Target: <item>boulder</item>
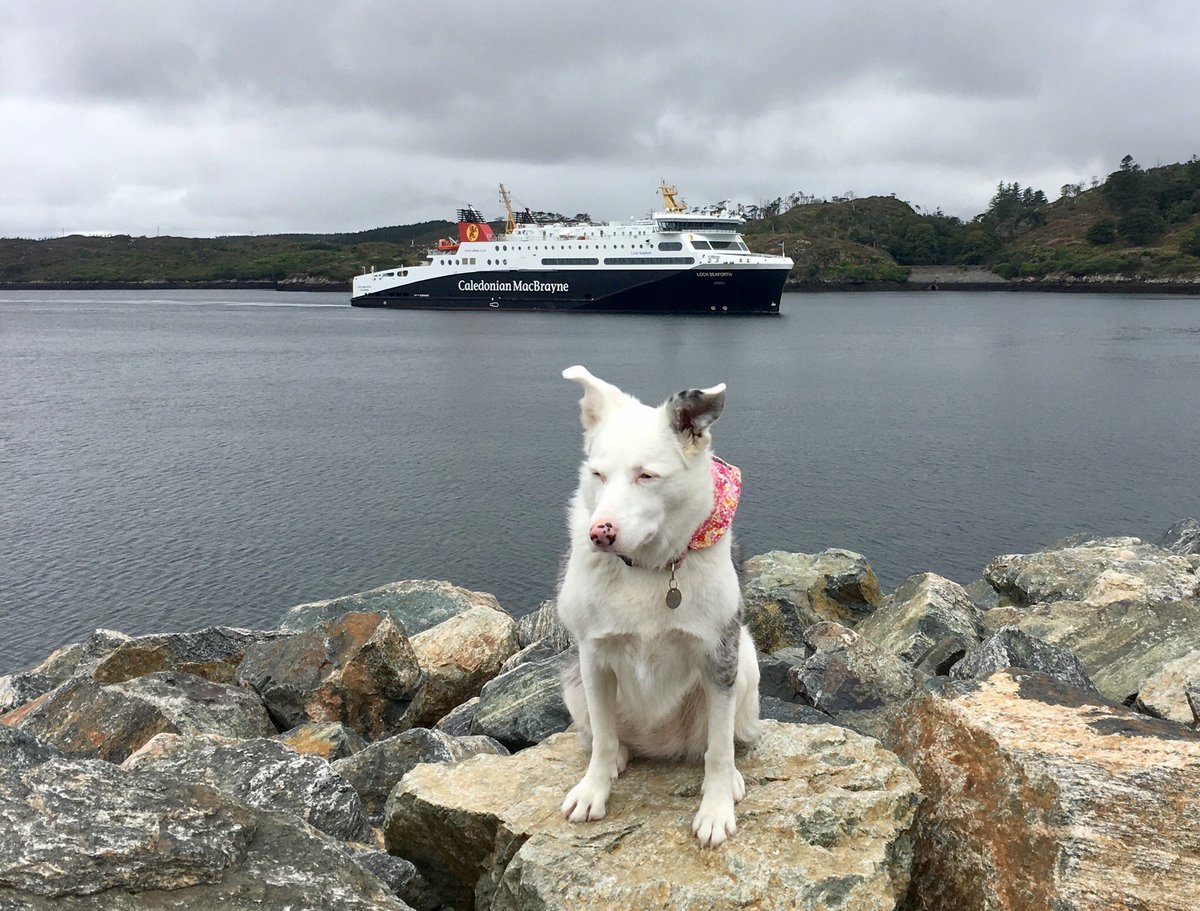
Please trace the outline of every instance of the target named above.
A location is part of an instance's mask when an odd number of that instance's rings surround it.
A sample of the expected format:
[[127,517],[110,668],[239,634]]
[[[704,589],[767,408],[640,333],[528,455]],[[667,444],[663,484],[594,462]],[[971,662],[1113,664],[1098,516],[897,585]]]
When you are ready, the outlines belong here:
[[768,653],[801,643],[803,631],[813,624],[826,619],[852,624],[878,607],[884,601],[875,574],[863,556],[847,550],[828,549],[816,554],[793,553],[774,551],[750,558],[743,565],[744,580],[743,591],[746,622],[758,649]]
[[760,701],[760,718],[791,724],[824,724],[833,723],[833,717],[807,704],[789,701],[772,696],[761,696]]
[[896,705],[908,697],[924,678],[905,661],[884,652],[870,641],[853,630],[831,621],[825,621],[808,628],[804,639],[815,652],[801,664],[791,668],[788,675],[794,691],[802,700],[861,732],[878,737],[888,724],[888,707]]
[[143,636],[120,641],[108,654],[96,661],[90,673],[101,684],[117,683],[160,671],[178,671],[222,683],[231,682],[248,646],[255,643],[268,642],[288,635],[277,631],[256,631],[226,627],[212,627],[193,632]]
[[996,631],[970,652],[952,670],[949,676],[959,680],[985,677],[994,671],[1006,668],[1026,669],[1044,674],[1070,686],[1091,692],[1098,692],[1080,659],[1067,649],[1052,645],[1027,634],[1017,627],[1007,626]]
[[1158,673],[1168,663],[1200,649],[1200,599],[1150,603],[1124,602],[1101,604],[1059,602],[1024,608],[998,608],[986,613],[984,619],[985,630],[1011,625],[1041,640],[1070,650],[1081,660],[1091,679],[1103,695],[1116,702],[1124,703],[1136,696],[1144,680]]
[[303,820],[322,832],[343,840],[365,841],[371,837],[363,803],[351,786],[333,771],[329,763],[319,757],[299,753],[271,739],[220,741],[208,737],[159,735],[122,763],[126,770],[154,771],[173,780],[207,784],[250,807],[267,811],[288,813]]
[[1193,565],[1187,558],[1131,537],[1093,538],[1078,536],[1064,540],[1038,553],[997,557],[985,568],[984,577],[1009,603],[1019,606],[1061,601],[1107,604],[1118,602],[1154,603],[1200,596],[1200,580]]
[[436,723],[434,728],[456,737],[471,735],[471,725],[478,711],[479,697],[474,697],[452,710]]
[[1134,706],[1137,710],[1153,716],[1190,725],[1200,719],[1195,710],[1195,705],[1189,701],[1188,692],[1200,690],[1200,649],[1196,649],[1177,659],[1167,662],[1159,671],[1143,681],[1139,687]]
[[950,641],[960,642],[968,647],[979,642],[982,612],[968,593],[957,583],[932,573],[923,573],[908,577],[892,595],[874,612],[863,618],[855,627],[855,631],[869,639],[884,650],[914,665],[921,663],[939,643]]
[[572,649],[549,658],[521,665],[489,682],[481,691],[479,704],[471,725],[471,733],[492,737],[510,750],[521,750],[567,728],[571,719],[562,697],[561,673],[566,666],[577,659],[577,652]]
[[519,649],[516,621],[497,606],[475,606],[411,638],[410,642],[424,676],[424,681],[405,719],[405,727],[428,727],[455,707],[478,694],[485,683],[497,675],[505,661]]
[[524,648],[540,640],[549,639],[555,651],[564,651],[574,645],[574,641],[559,617],[555,601],[544,601],[537,610],[518,619],[518,629],[520,645]]
[[501,665],[499,673],[504,673],[520,665],[552,657],[562,651],[556,645],[552,638],[547,637],[533,642],[523,647],[512,655]]
[[47,744],[42,743],[32,735],[17,728],[0,726],[0,774],[16,773],[55,758],[66,758],[62,752]]
[[757,658],[760,674],[759,692],[761,698],[770,697],[787,702],[797,702],[796,690],[789,678],[789,673],[793,667],[801,667],[814,651],[811,647],[788,647],[769,654],[758,653]]
[[98,629],[84,643],[73,643],[59,648],[37,666],[28,671],[0,677],[0,715],[27,703],[49,692],[73,677],[79,675],[89,675],[96,666],[122,643],[129,641],[130,637],[115,631]]
[[426,580],[405,580],[387,584],[371,590],[320,601],[309,602],[290,608],[281,620],[280,629],[290,631],[303,631],[353,613],[372,612],[385,614],[401,626],[408,636],[414,636],[474,607],[502,609],[492,594],[468,590],[444,581]]
[[436,911],[440,904],[421,875],[410,861],[389,854],[384,851],[367,848],[359,845],[345,844],[344,849],[359,865],[377,878],[395,895],[410,905],[416,911]]
[[331,768],[359,794],[370,817],[382,817],[388,795],[404,775],[419,763],[454,763],[479,754],[507,755],[508,750],[492,738],[481,736],[454,737],[441,731],[415,728],[389,738],[377,741],[354,755],[334,762]]
[[1056,909],[1062,911],[1136,908],[1140,911],[1175,911],[1196,906],[1196,884],[1200,879],[1200,828],[1195,824],[1200,803],[1200,736],[1184,727],[1145,716],[1035,672],[1008,669],[968,683],[937,680],[908,704],[896,720],[892,745],[918,777],[925,797],[916,817],[913,878],[905,911]]
[[289,637],[249,646],[236,674],[238,682],[257,691],[282,731],[312,721],[341,722],[371,741],[397,733],[405,727],[404,719],[423,679],[417,658],[402,627],[384,613],[348,613]]
[[273,739],[298,752],[317,756],[330,762],[355,754],[367,746],[367,741],[355,731],[338,722],[313,722],[300,725],[284,733],[276,735]]
[[1179,555],[1193,555],[1200,554],[1200,523],[1194,518],[1187,518],[1175,524],[1169,529],[1155,542],[1156,546]]
[[220,908],[224,911],[282,911],[299,908],[345,911],[404,911],[409,908],[343,852],[338,842],[288,815],[256,812],[209,785],[175,780],[153,772],[131,772],[106,762],[51,759],[18,774],[0,774],[0,908],[27,911],[153,911]]
[[702,779],[702,764],[634,761],[614,787],[606,819],[582,824],[568,823],[558,810],[564,796],[585,770],[589,757],[574,734],[561,734],[510,758],[486,756],[454,766],[420,765],[407,775],[388,800],[385,836],[388,851],[410,857],[450,906],[501,911],[528,909],[733,908],[792,909],[892,909],[907,887],[909,858],[908,831],[918,799],[914,776],[875,741],[831,725],[785,725],[767,721],[759,744],[738,760],[749,791],[739,806],[738,834],[716,850],[700,849],[691,830]]
[[159,733],[191,734],[209,733],[232,738],[272,736],[278,732],[257,696],[251,692],[179,672],[158,673],[103,687],[89,677],[75,677],[41,698],[0,718],[1,723],[15,725],[71,756],[99,759],[119,763]]

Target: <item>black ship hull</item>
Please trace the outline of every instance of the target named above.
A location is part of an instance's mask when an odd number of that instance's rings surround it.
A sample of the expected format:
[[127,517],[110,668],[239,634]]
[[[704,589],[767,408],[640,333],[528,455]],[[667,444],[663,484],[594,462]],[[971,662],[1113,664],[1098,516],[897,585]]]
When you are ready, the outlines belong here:
[[459,273],[391,287],[352,297],[352,306],[404,309],[548,311],[713,315],[778,315],[787,269],[713,267],[683,270],[616,269],[588,270],[518,270]]

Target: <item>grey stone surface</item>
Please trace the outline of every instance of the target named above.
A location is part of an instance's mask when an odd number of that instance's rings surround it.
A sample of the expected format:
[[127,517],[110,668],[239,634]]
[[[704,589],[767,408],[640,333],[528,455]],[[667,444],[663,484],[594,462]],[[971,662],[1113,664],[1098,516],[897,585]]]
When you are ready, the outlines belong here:
[[481,753],[503,755],[509,752],[500,743],[486,736],[455,737],[441,731],[415,728],[389,738],[375,742],[354,755],[334,762],[331,768],[359,794],[370,817],[381,817],[389,794],[402,777],[419,763],[454,763]]
[[539,640],[550,639],[554,651],[563,651],[574,645],[570,634],[563,625],[558,615],[555,601],[544,601],[537,610],[518,619],[520,646],[524,648]]
[[66,758],[62,752],[49,745],[41,743],[32,735],[17,728],[0,725],[0,776],[18,773],[31,767],[56,758]]
[[893,911],[908,882],[910,847],[906,834],[919,798],[913,776],[875,741],[827,724],[782,724],[766,721],[761,741],[737,760],[747,785],[747,796],[738,806],[738,833],[714,851],[698,848],[690,826],[698,801],[702,769],[699,763],[634,762],[615,784],[605,819],[581,824],[564,821],[558,807],[587,765],[587,753],[573,734],[559,735],[511,757],[483,757],[454,766],[420,765],[407,776],[388,801],[385,837],[389,851],[409,856],[451,906],[510,911],[530,909],[624,911],[643,909],[762,909],[766,911]]
[[574,648],[543,660],[521,665],[489,682],[481,692],[478,710],[471,724],[471,732],[494,738],[510,750],[519,750],[539,742],[552,734],[565,730],[572,720],[562,698],[561,673],[564,667],[577,658]]
[[922,573],[908,577],[899,587],[876,611],[862,619],[855,627],[856,632],[868,638],[882,649],[914,665],[924,660],[934,646],[952,636],[957,636],[969,645],[979,642],[982,613],[976,603],[962,587],[952,581],[932,573]]
[[1200,523],[1194,518],[1186,518],[1175,524],[1162,535],[1154,544],[1159,547],[1179,555],[1191,555],[1200,554]]
[[874,610],[883,600],[875,574],[863,555],[841,549],[828,549],[816,554],[809,554],[774,551],[752,557],[743,564],[743,593],[746,623],[759,651],[770,653],[782,648],[801,644],[804,630],[816,622],[832,620],[851,625]]
[[406,634],[411,637],[476,606],[502,609],[493,595],[469,590],[445,581],[412,579],[395,582],[366,591],[319,601],[309,602],[290,608],[281,620],[280,629],[302,631],[352,613],[369,612],[385,613],[401,626]]
[[352,787],[333,771],[329,763],[319,757],[299,753],[273,740],[265,739],[218,742],[206,737],[183,737],[176,735],[160,735],[123,763],[126,770],[151,771],[173,780],[209,785],[252,808],[292,814],[332,837],[353,841],[363,841],[371,837],[363,803]]
[[478,711],[480,698],[476,696],[452,710],[436,723],[435,728],[453,736],[466,736],[471,734],[471,725]]
[[1007,626],[997,630],[969,652],[952,670],[950,676],[959,680],[985,677],[994,671],[1007,668],[1024,669],[1040,672],[1067,685],[1091,692],[1098,692],[1083,663],[1068,649],[1052,645],[1026,633],[1017,627]]
[[1077,536],[1060,542],[1038,553],[998,556],[985,568],[984,577],[1011,605],[1022,606],[1062,601],[1102,604],[1125,602],[1151,603],[1196,597],[1200,592],[1200,580],[1193,565],[1187,558],[1131,537],[1100,537]]
[[809,628],[804,639],[815,650],[813,655],[789,671],[789,679],[795,692],[815,707],[835,716],[845,712],[877,709],[887,704],[899,702],[908,697],[923,679],[907,662],[883,651],[873,643],[853,630],[831,621],[825,621]]

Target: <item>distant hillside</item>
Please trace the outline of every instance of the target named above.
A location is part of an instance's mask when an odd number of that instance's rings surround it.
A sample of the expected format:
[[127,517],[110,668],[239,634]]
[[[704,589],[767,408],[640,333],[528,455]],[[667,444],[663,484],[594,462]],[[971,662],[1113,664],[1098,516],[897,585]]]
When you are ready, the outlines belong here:
[[[1051,203],[1043,191],[1000,182],[987,210],[968,222],[939,213],[922,213],[892,195],[815,201],[797,195],[743,211],[747,244],[757,252],[785,252],[796,261],[790,281],[798,285],[893,285],[907,280],[913,267],[969,267],[991,271],[1004,278],[1065,282],[1096,279],[1134,279],[1148,281],[1200,281],[1200,159],[1144,171],[1128,156],[1104,181],[1062,187],[1058,199]],[[348,287],[351,277],[369,269],[417,263],[428,246],[455,232],[453,223],[438,221],[348,233],[272,235],[202,239],[170,237],[74,236],[44,240],[0,239],[0,284],[217,283],[266,283],[310,287]]]
[[1065,185],[1053,204],[1042,191],[1001,182],[987,210],[967,223],[940,213],[922,214],[892,196],[799,203],[786,208],[779,199],[773,206],[779,209],[748,221],[744,232],[749,246],[761,252],[779,252],[781,246],[796,262],[791,281],[853,283],[905,280],[912,266],[964,266],[990,269],[1004,278],[1058,280],[1104,277],[1155,280],[1200,280],[1200,159],[1143,171],[1128,156],[1106,180],[1086,189],[1081,185]]
[[234,236],[217,238],[135,237],[124,235],[101,237],[75,235],[45,240],[0,239],[0,283],[128,283],[255,282],[294,282],[346,285],[353,276],[371,268],[418,263],[426,247],[455,229],[450,222],[425,222],[419,224],[376,229],[350,234]]

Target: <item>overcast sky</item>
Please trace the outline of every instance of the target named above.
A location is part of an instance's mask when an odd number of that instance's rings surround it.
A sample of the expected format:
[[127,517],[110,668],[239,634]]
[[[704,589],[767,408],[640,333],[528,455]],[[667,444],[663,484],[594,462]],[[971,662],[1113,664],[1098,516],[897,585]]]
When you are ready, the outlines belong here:
[[449,217],[469,201],[490,217],[500,214],[496,185],[503,181],[521,205],[608,220],[644,215],[658,204],[657,183],[667,177],[689,202],[762,202],[797,191],[816,196],[893,194],[917,206],[969,218],[985,209],[998,181],[1017,181],[1058,197],[1061,185],[1107,175],[1129,153],[1146,168],[1200,154],[1200,10],[1194,0],[1130,2],[745,2],[738,0],[447,3],[224,0],[1,0],[0,13],[0,236],[48,237],[73,232],[189,235],[345,231]]

